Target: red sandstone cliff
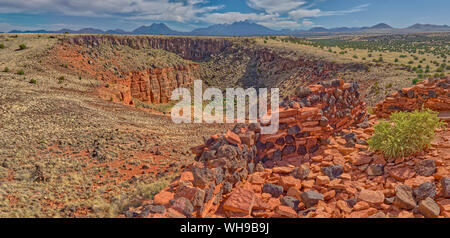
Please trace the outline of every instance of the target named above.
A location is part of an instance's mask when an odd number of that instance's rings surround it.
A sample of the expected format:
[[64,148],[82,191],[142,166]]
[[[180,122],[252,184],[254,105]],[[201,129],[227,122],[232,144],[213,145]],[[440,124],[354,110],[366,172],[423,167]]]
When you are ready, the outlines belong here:
[[129,87],[132,97],[147,103],[151,103],[155,104],[162,103],[167,103],[170,99],[171,93],[174,89],[182,87],[187,87],[192,84],[195,79],[199,79],[198,64],[192,64],[190,65],[182,65],[164,68],[155,68],[142,71],[130,72],[125,78],[120,80],[121,83]]

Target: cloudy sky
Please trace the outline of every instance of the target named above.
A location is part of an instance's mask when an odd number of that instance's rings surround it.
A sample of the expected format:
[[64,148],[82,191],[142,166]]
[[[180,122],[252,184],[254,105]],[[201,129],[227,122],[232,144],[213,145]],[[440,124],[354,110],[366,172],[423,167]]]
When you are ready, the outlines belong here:
[[132,30],[142,25],[162,22],[174,29],[182,31],[188,31],[198,27],[203,27],[215,24],[232,23],[238,21],[249,20],[274,29],[308,29],[312,27],[370,26],[382,22],[387,23],[395,27],[404,27],[417,23],[450,24],[450,0],[444,0],[0,0],[0,32],[6,32],[15,29],[22,30],[26,29],[31,30],[41,29],[56,30],[63,28],[78,29],[86,27],[92,27],[105,30],[118,28],[126,30]]

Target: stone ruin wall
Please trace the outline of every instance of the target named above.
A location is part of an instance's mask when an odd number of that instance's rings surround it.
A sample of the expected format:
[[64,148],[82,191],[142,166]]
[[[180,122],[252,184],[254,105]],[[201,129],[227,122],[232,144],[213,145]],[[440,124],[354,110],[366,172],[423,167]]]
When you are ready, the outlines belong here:
[[[367,120],[365,105],[359,98],[358,85],[345,83],[341,79],[307,87],[298,87],[296,96],[285,99],[280,105],[280,115],[281,127],[278,133],[274,135],[260,135],[260,124],[239,125],[223,134],[212,135],[203,145],[192,148],[193,153],[196,154],[196,161],[191,167],[191,171],[184,172],[181,177],[154,197],[154,205],[164,205],[171,216],[202,217],[207,217],[215,213],[223,200],[223,196],[230,193],[237,183],[247,180],[249,175],[258,172],[264,172],[265,168],[286,164],[299,166],[303,160],[309,160],[309,154],[320,153],[320,143],[327,143],[327,139],[334,133],[352,125],[363,123]],[[223,207],[231,218],[234,213],[246,212],[246,208],[240,209],[225,203]],[[292,173],[294,177],[302,177],[301,170],[297,167]],[[155,218],[159,214],[154,214]]]
[[365,107],[365,103],[360,100],[358,90],[358,84],[345,83],[341,80],[336,80],[329,83],[324,83],[310,86],[305,88],[301,87],[297,88],[297,96],[289,98],[289,100],[282,102],[279,115],[280,119],[280,128],[277,134],[271,135],[261,135],[256,142],[257,152],[256,163],[261,161],[266,167],[283,166],[290,164],[299,165],[300,162],[299,157],[304,157],[309,154],[313,154],[319,150],[321,143],[326,143],[327,140],[333,133],[338,132],[356,123],[361,123],[365,118],[366,112]]
[[439,112],[450,112],[450,80],[447,76],[446,78],[436,79],[430,79],[423,81],[412,87],[402,89],[386,98],[387,99],[379,103],[378,103],[374,109],[374,113],[381,118],[387,118],[391,113],[401,111],[410,111],[419,110],[423,107]]

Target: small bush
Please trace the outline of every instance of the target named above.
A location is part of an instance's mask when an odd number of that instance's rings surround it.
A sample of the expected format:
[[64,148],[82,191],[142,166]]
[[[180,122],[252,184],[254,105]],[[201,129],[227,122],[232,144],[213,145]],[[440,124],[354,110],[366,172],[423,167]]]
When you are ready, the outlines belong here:
[[18,75],[24,75],[25,73],[23,69],[19,70],[17,72]]
[[31,84],[35,84],[38,82],[34,79],[30,79],[29,83]]
[[390,117],[390,121],[383,120],[374,126],[374,135],[367,141],[371,150],[380,151],[388,158],[395,158],[408,156],[421,151],[429,147],[434,138],[436,129],[445,126],[445,123],[440,121],[437,115],[439,114],[431,110],[427,109],[426,110],[410,112],[401,112],[393,113]]
[[3,43],[0,44],[0,49],[4,49],[5,47]]
[[23,50],[27,48],[28,47],[24,44],[20,44],[19,46],[20,50]]
[[4,72],[9,72],[9,68],[7,67],[5,67],[4,70]]

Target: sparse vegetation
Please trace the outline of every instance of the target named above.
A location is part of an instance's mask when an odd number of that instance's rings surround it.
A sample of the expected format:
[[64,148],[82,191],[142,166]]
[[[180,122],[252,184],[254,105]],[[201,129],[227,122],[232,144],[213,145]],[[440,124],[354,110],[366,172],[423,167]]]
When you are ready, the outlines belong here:
[[428,148],[435,135],[435,130],[444,126],[445,124],[439,120],[436,113],[426,108],[426,110],[410,112],[398,112],[391,115],[389,121],[385,120],[380,122],[374,126],[374,136],[368,140],[369,146],[372,150],[381,151],[386,157],[391,158],[405,157]]
[[2,43],[0,43],[0,49],[4,49],[5,47],[6,46]]
[[19,47],[20,50],[24,50],[27,49],[27,48],[26,44],[20,44]]
[[37,81],[34,79],[30,79],[29,83],[32,84],[37,84]]
[[5,67],[3,71],[4,72],[9,72],[9,68],[7,67]]
[[24,75],[25,73],[23,69],[21,69],[17,71],[17,74],[20,75]]
[[170,177],[163,178],[152,183],[148,184],[144,184],[142,183],[138,185],[138,189],[139,195],[146,199],[152,199],[154,195],[158,194],[160,191],[168,186],[173,178],[175,178],[172,176],[168,176]]

